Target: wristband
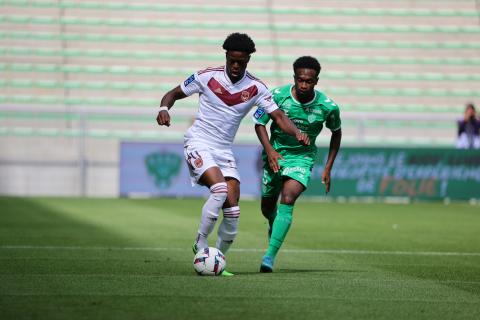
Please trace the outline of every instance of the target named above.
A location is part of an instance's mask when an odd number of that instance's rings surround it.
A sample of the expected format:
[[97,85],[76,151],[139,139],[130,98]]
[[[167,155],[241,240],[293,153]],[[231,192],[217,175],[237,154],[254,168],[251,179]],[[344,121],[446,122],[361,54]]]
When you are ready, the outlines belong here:
[[159,112],[163,111],[167,111],[168,113],[168,109],[169,110],[167,106],[161,106],[159,110]]

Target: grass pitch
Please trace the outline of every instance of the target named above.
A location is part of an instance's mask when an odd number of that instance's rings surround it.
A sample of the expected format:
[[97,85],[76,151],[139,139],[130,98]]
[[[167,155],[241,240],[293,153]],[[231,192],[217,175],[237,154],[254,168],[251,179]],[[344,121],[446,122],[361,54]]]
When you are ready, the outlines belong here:
[[480,319],[480,207],[463,204],[444,205],[435,203],[402,205],[370,204],[345,204],[298,202],[295,208],[293,226],[277,259],[274,274],[258,274],[259,264],[267,244],[267,226],[259,211],[259,201],[242,201],[240,227],[237,239],[227,257],[228,270],[235,273],[235,277],[199,277],[193,272],[191,247],[198,225],[203,200],[183,199],[132,200],[128,199],[0,198],[0,319],[323,319]]

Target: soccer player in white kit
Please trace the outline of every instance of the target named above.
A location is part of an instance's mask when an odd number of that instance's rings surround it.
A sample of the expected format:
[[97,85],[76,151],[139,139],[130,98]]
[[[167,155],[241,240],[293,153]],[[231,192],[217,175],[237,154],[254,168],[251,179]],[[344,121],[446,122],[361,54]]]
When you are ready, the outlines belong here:
[[[226,254],[236,235],[240,210],[238,203],[240,194],[240,179],[235,159],[231,150],[231,146],[241,121],[254,105],[262,107],[285,133],[296,137],[299,142],[306,145],[310,143],[308,136],[300,131],[276,105],[266,85],[246,71],[251,54],[256,51],[254,42],[247,34],[231,33],[224,42],[223,47],[226,51],[226,65],[215,68],[209,68],[194,73],[181,84],[168,92],[163,96],[157,119],[158,125],[170,125],[169,109],[174,105],[175,101],[197,93],[199,94],[199,108],[194,122],[184,135],[184,154],[193,182],[210,188],[210,195],[203,206],[200,224],[193,248],[194,252],[209,246],[207,239],[214,228],[221,208],[223,208],[223,218],[218,230],[216,248]],[[223,275],[234,275],[224,270]]]

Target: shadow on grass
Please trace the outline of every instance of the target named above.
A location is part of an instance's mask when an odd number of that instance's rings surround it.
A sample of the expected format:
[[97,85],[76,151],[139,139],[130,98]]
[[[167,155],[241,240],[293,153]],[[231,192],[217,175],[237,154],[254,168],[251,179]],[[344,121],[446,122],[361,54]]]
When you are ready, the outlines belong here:
[[[0,258],[9,262],[10,266],[3,265],[0,270],[15,273],[15,260],[20,264],[25,272],[35,273],[36,264],[47,273],[45,260],[65,265],[70,261],[69,272],[75,273],[76,269],[81,273],[87,273],[89,268],[97,273],[106,273],[109,269],[113,274],[135,272],[133,267],[129,268],[129,261],[144,265],[149,261],[167,261],[158,272],[169,272],[180,267],[183,272],[190,271],[190,263],[183,263],[191,260],[188,251],[126,250],[122,248],[140,248],[165,243],[163,236],[166,232],[167,227],[163,227],[160,219],[151,214],[142,214],[141,206],[138,202],[113,199],[21,198],[9,197],[0,197]],[[138,274],[154,272],[153,270],[139,269]],[[106,271],[98,271],[103,267]]]
[[[0,197],[0,237],[2,245],[45,246],[132,246],[139,244],[132,238],[128,239],[120,234],[97,225],[82,216],[82,212],[91,216],[92,212],[99,215],[112,214],[107,203],[113,200],[69,199]],[[64,211],[55,208],[66,208]]]
[[[166,291],[175,291],[176,281],[163,281],[165,275],[192,274],[190,252],[139,250],[123,250],[122,247],[142,247],[149,243],[165,243],[161,233],[167,229],[154,214],[143,214],[144,210],[134,201],[103,199],[33,198],[0,197],[0,319],[101,319],[122,317],[107,317],[113,312],[125,308],[141,315],[148,306],[140,303],[128,304],[128,297],[122,304],[101,306],[97,300],[121,296],[145,295],[159,288]],[[151,315],[132,317],[132,319],[155,318]]]

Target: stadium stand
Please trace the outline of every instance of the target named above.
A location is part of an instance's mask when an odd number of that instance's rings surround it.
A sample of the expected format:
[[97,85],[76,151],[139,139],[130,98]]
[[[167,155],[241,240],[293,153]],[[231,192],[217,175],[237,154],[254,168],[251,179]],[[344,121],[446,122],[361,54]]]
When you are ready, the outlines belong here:
[[[80,171],[65,165],[65,176],[72,170],[79,176],[104,176],[107,181],[117,181],[118,145],[121,140],[179,141],[196,113],[196,99],[186,99],[178,103],[172,112],[174,122],[170,128],[158,128],[154,120],[159,101],[164,92],[176,85],[195,70],[224,64],[221,44],[227,34],[237,31],[248,32],[258,45],[248,69],[272,87],[291,82],[292,74],[291,65],[296,56],[308,54],[318,58],[323,67],[318,87],[341,105],[345,145],[415,146],[453,146],[455,138],[455,119],[462,113],[465,102],[479,100],[480,62],[480,33],[478,9],[474,0],[400,1],[367,0],[361,1],[296,1],[294,6],[286,0],[260,2],[251,0],[243,1],[241,6],[219,1],[163,1],[145,0],[139,3],[124,0],[106,1],[0,0],[0,144],[3,152],[0,158],[0,180],[15,181],[16,190],[24,190],[39,161],[43,163],[49,157],[60,163],[80,164]],[[93,185],[84,178],[83,188],[96,195],[116,195],[116,182]],[[256,142],[252,121],[245,118],[237,136],[236,142]],[[18,159],[28,159],[24,163],[21,171]],[[30,151],[35,147],[45,147],[43,151]],[[59,147],[55,151],[47,147],[53,144]],[[57,190],[69,190],[60,184]],[[15,180],[15,174],[25,176]]]

